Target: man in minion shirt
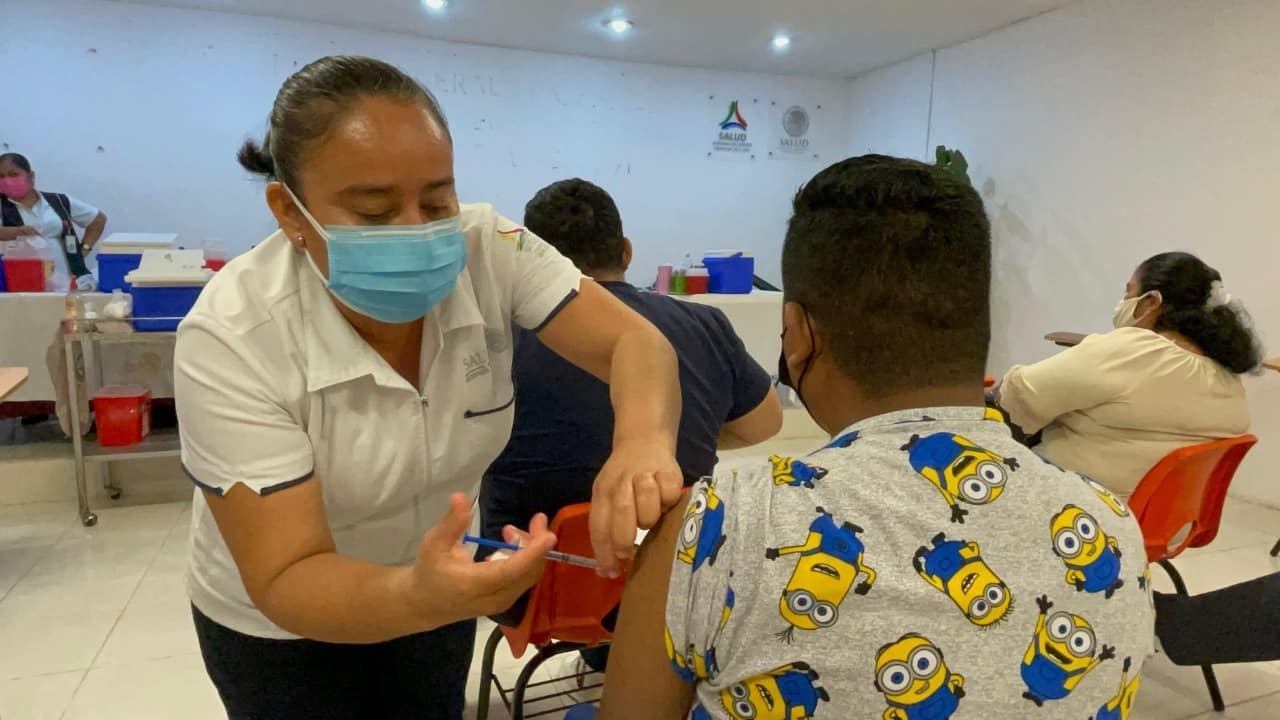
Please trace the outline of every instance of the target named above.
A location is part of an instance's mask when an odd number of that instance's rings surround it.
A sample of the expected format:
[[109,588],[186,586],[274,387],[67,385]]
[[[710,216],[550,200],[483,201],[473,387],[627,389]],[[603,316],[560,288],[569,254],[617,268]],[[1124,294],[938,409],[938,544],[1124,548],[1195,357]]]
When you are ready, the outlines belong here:
[[[808,456],[777,456],[724,464],[691,491],[688,509],[674,509],[648,538],[634,565],[620,614],[599,717],[609,719],[782,720],[872,718],[887,720],[1127,718],[1146,658],[1153,652],[1153,623],[1141,534],[1134,518],[1077,474],[1046,463],[1016,442],[998,414],[984,409],[983,380],[990,334],[991,234],[981,199],[968,184],[938,168],[909,160],[871,155],[841,161],[817,174],[794,199],[782,260],[785,299],[780,377],[797,392],[810,415],[836,440]],[[706,519],[712,493],[716,508],[713,522]]]

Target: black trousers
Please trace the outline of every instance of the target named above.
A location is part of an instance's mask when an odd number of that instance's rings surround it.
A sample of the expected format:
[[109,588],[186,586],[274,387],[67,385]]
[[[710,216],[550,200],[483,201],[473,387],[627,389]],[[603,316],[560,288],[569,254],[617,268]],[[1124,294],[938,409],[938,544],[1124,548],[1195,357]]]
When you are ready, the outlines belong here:
[[472,620],[378,644],[349,645],[303,640],[276,640],[244,635],[214,622],[193,606],[193,615],[201,652],[209,675],[221,697],[230,720],[352,720],[370,718],[393,720],[460,720],[465,706],[465,688],[473,653],[476,625]]

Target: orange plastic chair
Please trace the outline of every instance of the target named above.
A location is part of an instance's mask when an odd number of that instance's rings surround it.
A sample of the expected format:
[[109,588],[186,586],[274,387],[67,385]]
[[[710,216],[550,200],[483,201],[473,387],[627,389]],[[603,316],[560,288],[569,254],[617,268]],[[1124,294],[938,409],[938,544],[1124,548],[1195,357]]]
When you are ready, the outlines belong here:
[[[1177,449],[1161,460],[1142,479],[1128,503],[1143,532],[1145,548],[1149,562],[1159,564],[1169,575],[1179,595],[1188,596],[1186,584],[1170,560],[1188,548],[1206,546],[1214,540],[1218,532],[1223,508],[1230,483],[1240,463],[1257,441],[1252,434]],[[1212,665],[1203,665],[1202,670],[1216,711],[1222,712],[1225,707]]]
[[[526,699],[534,671],[552,657],[609,642],[613,633],[601,623],[620,603],[626,576],[625,572],[617,579],[602,578],[592,569],[556,562],[548,562],[542,577],[530,591],[527,606],[520,625],[514,627],[498,626],[489,637],[484,648],[477,720],[486,720],[492,686],[497,685],[501,698],[515,720],[524,719],[524,704],[559,697],[563,692]],[[551,522],[550,530],[557,535],[556,550],[570,554],[593,557],[588,524],[589,502],[563,507]],[[514,686],[508,692],[493,673],[494,657],[499,643],[505,636],[513,656],[520,659],[531,645],[537,648],[536,654],[522,669]],[[588,690],[599,685],[580,688]]]

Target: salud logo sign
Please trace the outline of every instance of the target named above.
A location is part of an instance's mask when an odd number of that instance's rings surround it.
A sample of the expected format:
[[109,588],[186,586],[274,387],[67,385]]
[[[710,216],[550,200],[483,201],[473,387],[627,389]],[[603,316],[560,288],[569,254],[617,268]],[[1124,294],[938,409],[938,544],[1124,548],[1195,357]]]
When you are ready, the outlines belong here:
[[810,126],[810,117],[808,111],[803,107],[795,105],[784,111],[781,120],[781,125],[783,132],[779,137],[776,152],[788,155],[804,155],[809,153],[810,142],[808,138],[808,133]]
[[712,145],[712,152],[739,155],[750,154],[752,147],[748,134],[748,123],[741,111],[738,100],[734,100],[729,104],[728,109],[723,119],[718,123],[718,134]]

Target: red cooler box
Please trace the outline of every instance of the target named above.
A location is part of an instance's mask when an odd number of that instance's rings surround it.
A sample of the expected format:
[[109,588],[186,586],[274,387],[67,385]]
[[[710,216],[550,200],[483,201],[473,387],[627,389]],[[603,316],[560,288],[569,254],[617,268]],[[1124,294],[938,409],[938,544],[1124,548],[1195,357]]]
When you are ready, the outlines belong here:
[[126,446],[139,443],[151,433],[151,393],[147,387],[140,385],[110,385],[102,388],[94,394],[93,403],[98,432],[98,441],[101,446]]

